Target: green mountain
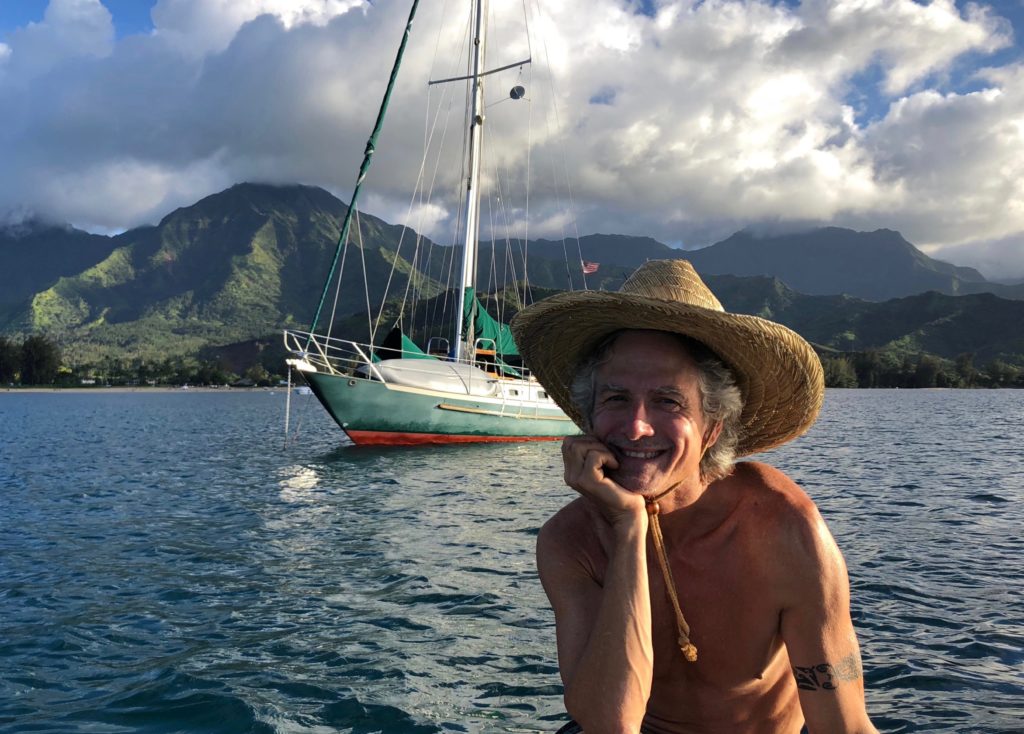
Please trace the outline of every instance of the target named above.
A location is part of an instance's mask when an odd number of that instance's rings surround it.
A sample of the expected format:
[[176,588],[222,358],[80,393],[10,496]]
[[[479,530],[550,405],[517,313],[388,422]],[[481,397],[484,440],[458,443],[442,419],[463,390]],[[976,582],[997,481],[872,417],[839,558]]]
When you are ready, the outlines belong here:
[[[932,290],[951,295],[990,293],[1012,299],[1024,299],[1024,283],[996,283],[988,281],[978,271],[930,258],[896,232],[889,230],[861,232],[835,227],[826,227],[795,234],[779,235],[758,235],[744,230],[720,242],[698,250],[681,250],[669,247],[650,238],[597,234],[580,237],[578,255],[582,259],[601,263],[601,279],[614,282],[620,273],[608,278],[606,274],[609,267],[622,268],[627,274],[647,260],[682,257],[690,261],[702,276],[715,275],[759,276],[776,277],[799,292],[815,295],[845,294],[866,300],[879,301],[912,295]],[[554,260],[562,260],[565,247],[561,242],[539,240],[531,243],[531,253]],[[580,287],[578,275],[572,287]],[[571,249],[570,256],[577,254],[575,245]]]
[[[307,328],[315,313],[346,207],[330,193],[316,187],[241,184],[171,213],[158,224],[107,237],[35,223],[0,232],[0,332],[10,334],[47,333],[57,339],[69,363],[94,363],[109,358],[123,361],[203,354],[245,354],[265,343],[279,343],[282,327]],[[650,258],[681,257],[691,258],[728,310],[778,319],[822,347],[852,352],[879,349],[902,354],[928,353],[951,359],[963,353],[1024,365],[1024,302],[987,294],[945,295],[939,287],[963,293],[973,288],[1014,288],[985,282],[977,272],[928,259],[894,232],[859,233],[830,229],[793,238],[756,241],[745,232],[702,251],[683,252],[647,238],[592,234],[573,242],[531,241],[526,272],[512,265],[505,243],[483,246],[478,271],[479,291],[503,291],[488,307],[510,318],[522,304],[566,288],[617,289],[637,265]],[[399,297],[408,289],[412,303],[403,315],[402,326],[421,340],[433,333],[448,336],[443,317],[454,314],[454,295],[444,289],[457,248],[442,246],[374,217],[361,214],[359,243],[337,267],[342,274],[335,333],[362,337],[369,333],[367,310],[375,313],[386,289]],[[723,252],[739,259],[741,274],[715,274],[725,261]],[[749,274],[772,262],[764,253],[779,252],[775,277]],[[583,280],[579,259],[601,263],[599,271]],[[883,299],[885,292],[931,287],[931,291]],[[321,329],[331,318],[330,305],[337,283],[333,283],[320,321]],[[382,334],[400,314],[397,301],[389,306]],[[822,249],[809,265],[807,251],[816,236]],[[364,296],[363,265],[371,297]]]
[[74,276],[100,262],[109,255],[113,247],[111,238],[87,233],[70,227],[50,225],[35,219],[0,228],[0,290],[0,310],[11,309],[36,293],[52,286],[62,277]]
[[777,277],[795,290],[812,295],[846,294],[867,300],[880,301],[931,291],[952,295],[988,292],[1007,298],[1024,298],[1024,287],[989,283],[977,270],[953,265],[928,257],[896,232],[882,229],[870,233],[831,227],[793,234],[761,236],[745,230],[706,248],[687,252],[685,256],[701,274],[761,275]]
[[[74,261],[81,266],[72,274],[69,267],[26,271],[20,280],[23,298],[0,306],[0,327],[9,332],[45,332],[56,336],[65,349],[84,362],[106,354],[143,358],[196,353],[202,346],[235,342],[263,336],[284,327],[309,325],[333,255],[345,206],[328,192],[315,187],[241,184],[169,214],[157,226],[135,229],[107,240],[106,248],[94,248]],[[403,229],[369,216],[361,216],[362,246],[359,260],[365,261],[372,301],[381,297]],[[345,312],[366,308],[361,263],[343,263],[340,308]],[[413,268],[399,260],[391,288],[404,289]],[[425,282],[426,293],[436,292],[437,287]]]
[[814,344],[840,351],[854,352],[880,350],[906,355],[928,353],[950,360],[969,352],[980,362],[998,359],[1024,366],[1024,301],[1005,299],[989,294],[950,296],[933,291],[882,302],[872,302],[845,296],[817,296],[798,293],[774,277],[706,276],[706,281],[727,310],[770,318],[793,329]]

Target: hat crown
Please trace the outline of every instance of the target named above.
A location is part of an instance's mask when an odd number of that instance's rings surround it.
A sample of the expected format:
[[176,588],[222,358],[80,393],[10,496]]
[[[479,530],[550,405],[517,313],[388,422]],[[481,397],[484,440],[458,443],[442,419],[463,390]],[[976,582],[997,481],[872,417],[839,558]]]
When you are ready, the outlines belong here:
[[581,428],[588,424],[570,389],[581,364],[610,333],[623,329],[644,329],[679,334],[702,343],[732,371],[744,400],[737,454],[741,456],[775,447],[804,433],[816,419],[824,397],[823,368],[814,350],[800,335],[785,326],[753,315],[728,313],[687,261],[648,261],[626,280],[619,292],[589,291],[556,294],[522,310],[514,319],[511,327],[525,364],[553,399]]
[[685,304],[721,312],[725,311],[723,306],[701,279],[689,262],[684,260],[656,260],[645,263],[628,278],[620,289],[621,293],[646,297],[672,303]]

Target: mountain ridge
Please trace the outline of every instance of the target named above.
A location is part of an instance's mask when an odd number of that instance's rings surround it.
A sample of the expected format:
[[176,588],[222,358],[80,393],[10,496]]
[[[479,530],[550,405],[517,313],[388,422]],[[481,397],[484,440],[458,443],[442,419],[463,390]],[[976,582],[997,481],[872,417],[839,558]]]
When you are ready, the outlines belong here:
[[[825,295],[843,292],[870,300],[878,300],[905,295],[908,285],[918,293],[933,289],[943,293],[945,286],[957,290],[960,283],[987,283],[985,277],[975,269],[950,264],[927,256],[895,231],[887,229],[862,232],[836,227],[824,227],[809,231],[777,235],[757,235],[749,230],[743,230],[712,246],[691,252],[693,264],[709,273],[741,275],[778,275],[793,288],[810,295]],[[886,261],[903,267],[895,275],[906,281],[897,285],[880,280],[894,275],[892,267],[879,272],[878,264]],[[852,277],[859,288],[835,287],[837,274],[848,280]],[[836,274],[824,273],[813,265],[818,258],[826,260]],[[779,271],[789,272],[789,277],[781,276]]]
[[[123,358],[196,353],[203,348],[263,339],[285,327],[305,328],[312,319],[347,206],[324,189],[312,186],[241,183],[169,213],[157,223],[109,237],[38,223],[15,233],[0,230],[0,331],[8,334],[51,333],[80,360],[120,354]],[[994,295],[982,299],[968,290],[981,287],[1014,294],[1014,287],[988,283],[978,272],[931,259],[890,229],[866,233],[830,228],[794,235],[756,236],[742,232],[702,250],[680,251],[650,238],[595,234],[572,241],[535,240],[529,244],[528,272],[510,273],[513,279],[527,278],[537,289],[596,288],[616,290],[634,268],[649,258],[689,258],[729,310],[774,318],[829,349],[849,350],[883,348],[911,352],[919,350],[950,358],[963,351],[1024,362],[1020,333],[1024,319],[1024,302]],[[371,305],[382,300],[388,277],[398,292],[411,285],[423,299],[444,293],[443,276],[459,248],[444,246],[372,216],[361,213],[362,245],[354,251],[366,263]],[[897,252],[911,284],[944,287],[960,295],[912,293],[876,301],[839,293],[806,293],[789,281],[809,279],[811,290],[822,290],[829,268],[806,254],[809,247],[846,252],[846,265],[832,268],[869,285],[887,281],[873,292],[882,296],[894,289],[890,273],[877,272],[883,258]],[[342,298],[336,316],[347,319],[367,310],[360,267],[340,262]],[[744,259],[747,271],[755,270],[777,250],[781,274],[716,273],[730,257]],[[481,290],[500,287],[489,263],[502,262],[492,244],[484,243],[479,271]],[[601,263],[598,273],[583,278],[578,259]],[[865,255],[852,250],[866,241]]]

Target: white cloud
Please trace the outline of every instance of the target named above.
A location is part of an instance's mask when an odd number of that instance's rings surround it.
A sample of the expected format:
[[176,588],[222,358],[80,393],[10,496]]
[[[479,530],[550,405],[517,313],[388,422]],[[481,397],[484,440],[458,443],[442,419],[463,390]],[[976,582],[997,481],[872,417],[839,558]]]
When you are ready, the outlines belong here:
[[906,226],[912,226],[917,242],[956,244],[974,240],[1000,238],[1024,229],[1024,85],[1019,82],[962,95],[922,92],[898,101],[884,120],[868,128],[864,138],[881,179],[898,183],[902,194],[894,209]]
[[968,52],[990,53],[1011,43],[1012,30],[1008,23],[980,5],[969,4],[963,17],[952,0],[933,0],[927,4],[905,0],[812,0],[803,5],[804,28],[786,40],[787,51],[809,54],[808,60],[824,64],[830,73],[851,74],[877,61],[881,68],[885,92],[894,95],[901,94],[930,75],[946,73],[957,58]]
[[1016,233],[1005,238],[992,240],[978,240],[950,246],[933,246],[923,248],[933,257],[966,266],[973,267],[995,279],[1020,280],[1024,277],[1024,233]]
[[[970,72],[1012,42],[1008,26],[982,4],[958,11],[951,0],[806,0],[798,6],[754,0],[664,0],[654,18],[631,13],[623,0],[546,0],[529,27],[545,37],[526,45],[512,16],[519,3],[491,3],[507,33],[492,40],[487,64],[495,67],[533,55],[534,66],[489,77],[488,129],[503,136],[485,176],[502,183],[502,199],[488,215],[521,226],[527,207],[542,223],[531,225],[530,236],[562,236],[569,199],[575,200],[580,230],[649,235],[672,243],[707,244],[753,222],[824,222],[867,229],[893,227],[914,242],[986,268],[1024,266],[1012,253],[1024,230],[1024,68],[1011,64]],[[0,146],[7,170],[0,180],[0,210],[29,206],[54,217],[110,230],[144,223],[237,181],[317,183],[348,196],[408,12],[406,0],[162,0],[153,9],[154,32],[114,41],[110,15],[97,0],[52,0],[43,21],[15,31],[0,49]],[[419,107],[428,79],[463,74],[458,57],[445,55],[464,38],[465,20],[437,32],[439,5],[423,3],[368,184],[374,192],[366,204],[392,221],[409,220],[439,236],[450,227],[461,196],[456,168],[418,170],[426,118]],[[410,191],[418,176],[432,185],[436,197],[407,214]],[[456,107],[434,133],[459,157]],[[510,182],[523,177],[527,161],[536,187],[528,203],[512,196]],[[505,122],[511,111],[530,111],[535,127],[530,134]],[[430,96],[461,102],[462,87],[431,87]],[[526,101],[499,100],[514,82],[528,87]],[[541,116],[552,98],[560,105],[556,116]],[[542,182],[553,171],[558,184]]]
[[[405,225],[428,238],[443,238],[450,224],[452,212],[444,206],[434,203],[401,202],[388,199],[370,192],[361,203],[361,209],[372,211],[389,223]],[[346,200],[350,192],[344,192],[341,196]]]
[[242,25],[262,15],[269,15],[277,18],[286,29],[305,24],[325,26],[330,20],[364,4],[366,0],[159,0],[153,8],[154,35],[167,42],[187,55],[197,57],[222,51],[228,46]]
[[114,49],[114,30],[111,15],[99,0],[50,0],[42,21],[28,24],[12,33],[0,50],[0,61],[7,60],[0,73],[15,78],[29,78],[36,77],[70,60],[105,57]]
[[128,159],[107,161],[54,177],[41,170],[33,183],[41,196],[61,202],[61,212],[65,221],[71,221],[92,231],[120,231],[125,226],[120,212],[138,210],[168,214],[183,201],[193,202],[214,191],[226,188],[232,184],[220,168],[210,162],[201,162],[181,168]]

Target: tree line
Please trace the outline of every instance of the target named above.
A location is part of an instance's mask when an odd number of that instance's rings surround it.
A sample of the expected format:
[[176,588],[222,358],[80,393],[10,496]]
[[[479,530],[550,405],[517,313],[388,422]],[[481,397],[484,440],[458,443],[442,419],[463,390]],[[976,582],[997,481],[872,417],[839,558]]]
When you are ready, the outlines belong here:
[[[241,385],[250,386],[272,386],[286,378],[284,362],[272,353],[263,361],[248,366],[239,373],[227,368],[220,360],[195,357],[175,357],[159,360],[105,358],[97,363],[70,366],[64,365],[59,345],[44,335],[31,335],[19,342],[0,335],[0,385],[73,387],[88,384],[119,386]],[[965,353],[950,361],[929,354],[903,355],[874,350],[854,353],[826,353],[821,355],[827,388],[1024,388],[1024,370],[1001,359],[994,359],[978,368],[973,354]]]
[[821,356],[827,387],[858,388],[1024,388],[1024,370],[996,357],[980,367],[975,365],[975,355],[971,353],[960,354],[953,360],[946,360],[930,354],[905,355],[899,356],[891,352],[871,351],[844,354],[825,354]]
[[6,337],[0,336],[0,384],[46,385],[54,383],[59,373],[61,358],[60,352],[55,343],[43,336],[33,335],[24,339],[20,344]]
[[61,349],[55,341],[43,335],[31,335],[19,342],[0,335],[0,385],[15,386],[77,387],[84,385],[113,386],[221,386],[225,385],[246,386],[273,386],[286,377],[284,365],[256,363],[247,367],[239,373],[232,371],[219,360],[194,357],[172,357],[162,360],[126,359],[106,358],[95,363],[68,365],[64,363]]

